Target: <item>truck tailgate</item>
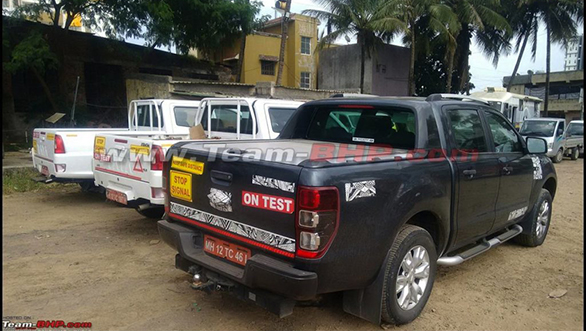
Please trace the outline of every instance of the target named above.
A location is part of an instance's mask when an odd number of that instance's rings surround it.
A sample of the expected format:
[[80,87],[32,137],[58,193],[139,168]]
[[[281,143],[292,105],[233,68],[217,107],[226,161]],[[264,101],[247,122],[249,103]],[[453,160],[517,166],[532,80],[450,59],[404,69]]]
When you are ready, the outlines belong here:
[[[168,184],[170,216],[195,225],[210,232],[225,235],[250,244],[249,240],[277,249],[286,256],[292,257],[295,250],[295,202],[296,184],[302,168],[293,163],[273,163],[245,160],[236,157],[232,160],[213,159],[215,154],[209,154],[205,149],[187,148],[176,149],[172,148],[169,153],[165,168]],[[251,145],[267,145],[276,143],[261,142],[257,140]],[[202,144],[191,143],[186,146],[202,146]],[[230,146],[230,143],[222,145]]]

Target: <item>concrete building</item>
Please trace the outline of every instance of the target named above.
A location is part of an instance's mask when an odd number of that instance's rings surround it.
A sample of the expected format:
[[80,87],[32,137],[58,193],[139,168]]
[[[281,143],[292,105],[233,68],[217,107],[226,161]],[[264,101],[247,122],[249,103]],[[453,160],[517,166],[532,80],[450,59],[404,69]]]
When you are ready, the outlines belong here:
[[584,54],[583,52],[584,48],[584,40],[583,35],[579,35],[569,40],[566,50],[564,69],[566,71],[583,70]]
[[[583,70],[572,71],[550,72],[550,90],[548,106],[548,117],[552,117],[565,118],[567,121],[581,118],[582,106],[580,96],[581,90],[583,87]],[[538,97],[545,100],[545,83],[546,73],[540,73],[534,74],[530,70],[527,75],[516,75],[509,92]],[[503,79],[503,86],[508,87],[511,77],[506,75]],[[543,117],[544,105],[541,108]]]
[[[377,52],[365,60],[364,89],[363,93],[387,96],[406,96],[408,92],[408,77],[410,53],[409,48],[391,45],[384,45],[378,48]],[[337,90],[356,89],[360,87],[361,54],[360,47],[357,44],[327,48],[320,51],[319,63],[318,88],[323,89],[333,89]]]
[[[317,89],[317,71],[318,55],[315,51],[317,43],[319,22],[316,18],[292,13],[288,25],[288,38],[286,43],[283,73],[282,86],[297,88]],[[241,83],[254,85],[258,82],[276,82],[277,76],[281,37],[281,27],[282,17],[268,21],[259,31],[254,32],[246,37],[246,44],[243,65],[241,72]],[[220,51],[211,55],[212,60],[228,65],[233,68],[233,75],[236,76],[236,68],[240,53],[241,38]],[[203,54],[194,50],[190,53],[202,58]]]

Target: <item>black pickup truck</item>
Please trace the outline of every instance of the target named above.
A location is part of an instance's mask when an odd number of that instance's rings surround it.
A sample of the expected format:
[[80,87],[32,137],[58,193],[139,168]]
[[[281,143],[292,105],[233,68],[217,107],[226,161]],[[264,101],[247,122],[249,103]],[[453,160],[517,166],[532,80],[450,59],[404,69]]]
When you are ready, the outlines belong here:
[[162,239],[176,250],[175,266],[193,275],[193,288],[230,291],[238,297],[253,302],[281,316],[291,314],[296,303],[311,302],[325,293],[343,292],[343,308],[347,312],[377,324],[382,322],[402,324],[412,321],[421,313],[431,293],[438,265],[456,265],[512,238],[522,246],[542,245],[548,231],[557,181],[554,166],[544,154],[548,147],[543,139],[530,137],[525,142],[511,124],[488,104],[472,98],[433,94],[427,98],[335,98],[305,103],[294,113],[277,140],[221,142],[178,142],[168,151],[164,169],[167,196],[166,217],[157,224]]

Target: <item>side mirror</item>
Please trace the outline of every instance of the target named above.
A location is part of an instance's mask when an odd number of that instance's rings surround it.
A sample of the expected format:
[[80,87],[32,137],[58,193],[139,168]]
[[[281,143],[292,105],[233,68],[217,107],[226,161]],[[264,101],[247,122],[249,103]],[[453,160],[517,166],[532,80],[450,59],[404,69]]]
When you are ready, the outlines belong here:
[[560,136],[563,135],[563,131],[564,133],[563,129],[558,129],[556,136]]
[[529,153],[532,154],[543,154],[547,152],[547,143],[544,139],[535,137],[527,137],[526,140],[527,148]]

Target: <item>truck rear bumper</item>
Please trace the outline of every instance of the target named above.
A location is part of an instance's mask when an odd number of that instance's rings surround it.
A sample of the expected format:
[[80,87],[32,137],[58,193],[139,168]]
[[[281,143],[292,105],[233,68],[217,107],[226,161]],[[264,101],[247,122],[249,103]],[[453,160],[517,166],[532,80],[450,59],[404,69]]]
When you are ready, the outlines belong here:
[[317,295],[318,278],[316,273],[296,269],[292,265],[259,252],[253,255],[248,260],[245,267],[240,267],[205,253],[203,247],[203,234],[196,229],[179,224],[161,220],[158,224],[158,229],[162,239],[179,253],[176,258],[176,267],[189,273],[192,266],[199,267],[219,274],[235,282],[252,289],[260,289],[275,293],[294,300],[311,300]]
[[[144,202],[145,200],[156,205],[164,205],[164,197],[152,197],[153,192],[152,187],[150,182],[135,179],[122,175],[117,175],[106,171],[109,169],[102,170],[94,168],[94,173],[95,185],[119,192],[123,193],[127,196],[127,201],[131,204],[136,201],[140,201]],[[161,184],[160,186],[154,188],[162,192]]]

